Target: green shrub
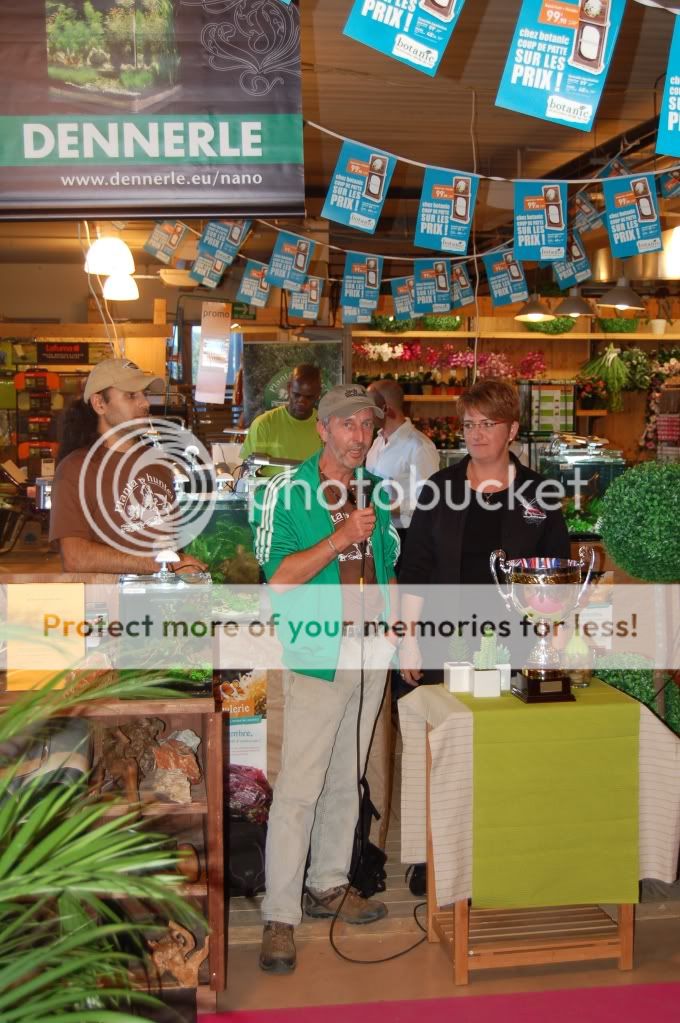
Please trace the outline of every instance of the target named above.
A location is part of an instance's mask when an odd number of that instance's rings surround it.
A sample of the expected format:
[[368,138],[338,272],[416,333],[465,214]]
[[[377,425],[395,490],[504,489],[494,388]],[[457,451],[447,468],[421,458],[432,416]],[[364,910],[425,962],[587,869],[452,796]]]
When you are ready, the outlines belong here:
[[525,322],[525,327],[530,331],[544,334],[555,335],[567,333],[574,329],[576,320],[571,316],[557,316],[554,320],[540,323]]
[[601,533],[606,550],[617,565],[632,576],[651,582],[680,582],[680,532],[677,519],[680,506],[680,463],[646,462],[633,467],[612,482],[605,493],[602,506]]
[[423,330],[438,331],[456,331],[460,328],[462,321],[461,317],[453,315],[426,315],[421,318],[421,326]]
[[610,318],[597,318],[597,322],[601,330],[607,333],[633,333],[638,329],[638,318],[612,317]]
[[153,84],[155,76],[151,70],[140,68],[134,69],[130,68],[120,72],[120,82],[124,89],[132,91],[141,91]]

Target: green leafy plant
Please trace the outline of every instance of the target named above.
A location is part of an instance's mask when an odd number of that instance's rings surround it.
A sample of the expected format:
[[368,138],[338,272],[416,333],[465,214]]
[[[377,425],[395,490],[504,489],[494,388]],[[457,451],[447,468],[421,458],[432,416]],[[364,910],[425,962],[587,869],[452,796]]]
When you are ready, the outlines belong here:
[[436,331],[445,331],[454,332],[461,328],[462,318],[454,315],[427,315],[422,317],[420,322],[423,330]]
[[639,322],[637,318],[617,317],[612,317],[608,318],[597,318],[597,323],[602,331],[608,333],[632,333],[637,330]]
[[622,390],[627,386],[629,375],[628,368],[621,357],[619,349],[610,343],[601,354],[592,359],[583,366],[580,371],[580,377],[600,379],[605,383],[609,393],[609,410],[614,411],[620,411],[623,406],[621,395]]
[[487,670],[496,668],[498,662],[497,655],[497,646],[496,635],[493,629],[488,629],[483,632],[481,640],[480,650],[475,652],[473,656],[473,663],[476,670]]
[[371,327],[375,330],[391,333],[402,333],[408,331],[413,330],[415,325],[414,321],[410,319],[397,319],[391,316],[382,315],[374,313],[371,318]]
[[633,653],[618,653],[597,657],[594,667],[598,677],[608,684],[632,696],[653,709],[654,705],[654,681],[653,662],[641,655]]
[[602,509],[601,534],[607,551],[618,566],[634,577],[653,582],[680,582],[680,531],[677,520],[680,503],[680,463],[647,462],[636,465],[614,480],[604,495]]
[[570,316],[556,316],[554,320],[541,323],[524,322],[524,326],[530,331],[550,335],[558,335],[567,333],[573,330],[576,322],[575,318]]
[[651,385],[652,375],[651,361],[645,352],[639,347],[632,346],[621,351],[621,358],[628,370],[628,379],[624,389],[630,391],[647,391]]
[[458,628],[451,638],[448,645],[448,660],[454,662],[470,662],[470,655],[469,644]]

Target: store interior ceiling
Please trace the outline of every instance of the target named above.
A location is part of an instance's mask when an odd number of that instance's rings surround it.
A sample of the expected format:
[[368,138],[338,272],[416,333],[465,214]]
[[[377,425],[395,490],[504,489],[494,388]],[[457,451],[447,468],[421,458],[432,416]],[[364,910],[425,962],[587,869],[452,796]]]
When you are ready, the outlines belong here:
[[[493,104],[515,28],[521,0],[468,0],[434,79],[349,39],[341,34],[352,0],[305,0],[301,4],[303,117],[339,134],[412,160],[503,178],[587,178],[596,175],[609,159],[621,152],[634,170],[660,169],[675,162],[655,155],[655,133],[675,15],[634,2],[629,2],[593,131],[588,133],[508,111]],[[408,256],[426,254],[411,245],[423,173],[419,167],[398,163],[378,230],[372,237],[332,223],[329,241],[340,248]],[[0,263],[77,263],[82,261],[84,239],[76,221],[0,222]],[[306,124],[304,133],[307,233],[314,233],[339,150],[339,141]],[[507,182],[484,181],[481,186],[475,218],[473,243],[480,252],[512,236],[512,186]],[[153,221],[126,218],[124,210],[115,212],[115,229],[132,249],[140,273],[157,273],[160,266],[142,251]],[[251,257],[268,261],[275,233],[260,222],[245,249]],[[662,201],[663,229],[680,226],[680,199]],[[344,259],[342,252],[330,252],[329,276],[341,276]],[[601,275],[613,280],[621,270],[610,260],[603,259]],[[605,231],[585,238],[591,248],[607,248]],[[657,276],[654,262],[629,277]],[[409,271],[409,264],[391,262],[390,275]],[[90,220],[90,232],[111,227],[104,221]],[[191,258],[193,240],[178,256]],[[275,222],[300,230],[300,222]],[[199,220],[187,222],[200,230]]]

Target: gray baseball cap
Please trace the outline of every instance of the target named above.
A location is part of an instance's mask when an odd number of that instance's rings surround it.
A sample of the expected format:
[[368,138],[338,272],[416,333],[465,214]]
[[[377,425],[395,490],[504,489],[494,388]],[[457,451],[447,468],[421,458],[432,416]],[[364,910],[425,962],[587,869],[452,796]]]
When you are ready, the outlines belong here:
[[384,418],[384,411],[377,404],[373,396],[363,386],[355,384],[350,385],[342,384],[329,389],[322,397],[318,406],[318,419],[323,420],[331,416],[342,417],[347,417],[365,409],[371,409],[380,419]]

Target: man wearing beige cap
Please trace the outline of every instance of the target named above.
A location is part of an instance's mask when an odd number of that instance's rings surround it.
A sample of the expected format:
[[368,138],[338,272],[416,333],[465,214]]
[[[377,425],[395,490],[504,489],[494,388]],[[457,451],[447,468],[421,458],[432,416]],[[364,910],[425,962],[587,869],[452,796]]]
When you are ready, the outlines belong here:
[[295,968],[294,927],[301,922],[301,900],[307,854],[311,851],[303,909],[309,918],[338,918],[352,924],[367,924],[387,914],[384,903],[363,897],[347,884],[359,807],[357,773],[363,773],[394,647],[388,627],[395,614],[394,565],[400,549],[388,508],[376,492],[359,497],[364,482],[375,488],[381,481],[362,470],[373,439],[375,419],[384,416],[371,395],[359,385],[338,385],[322,396],[318,409],[318,429],[324,448],[293,470],[275,477],[257,494],[252,516],[256,555],[267,578],[285,665],[282,759],[269,818],[266,854],[266,892],[262,905],[264,931],[259,966],[268,972],[285,973]]
[[[140,435],[139,422],[150,414],[146,393],[163,393],[164,380],[146,373],[129,360],[112,358],[96,364],[87,378],[82,399],[75,402],[67,412],[52,493],[50,541],[58,541],[65,572],[150,574],[159,570],[154,551],[176,547],[176,503],[171,470]],[[172,567],[177,571],[196,571],[204,567],[200,561],[183,555]]]

